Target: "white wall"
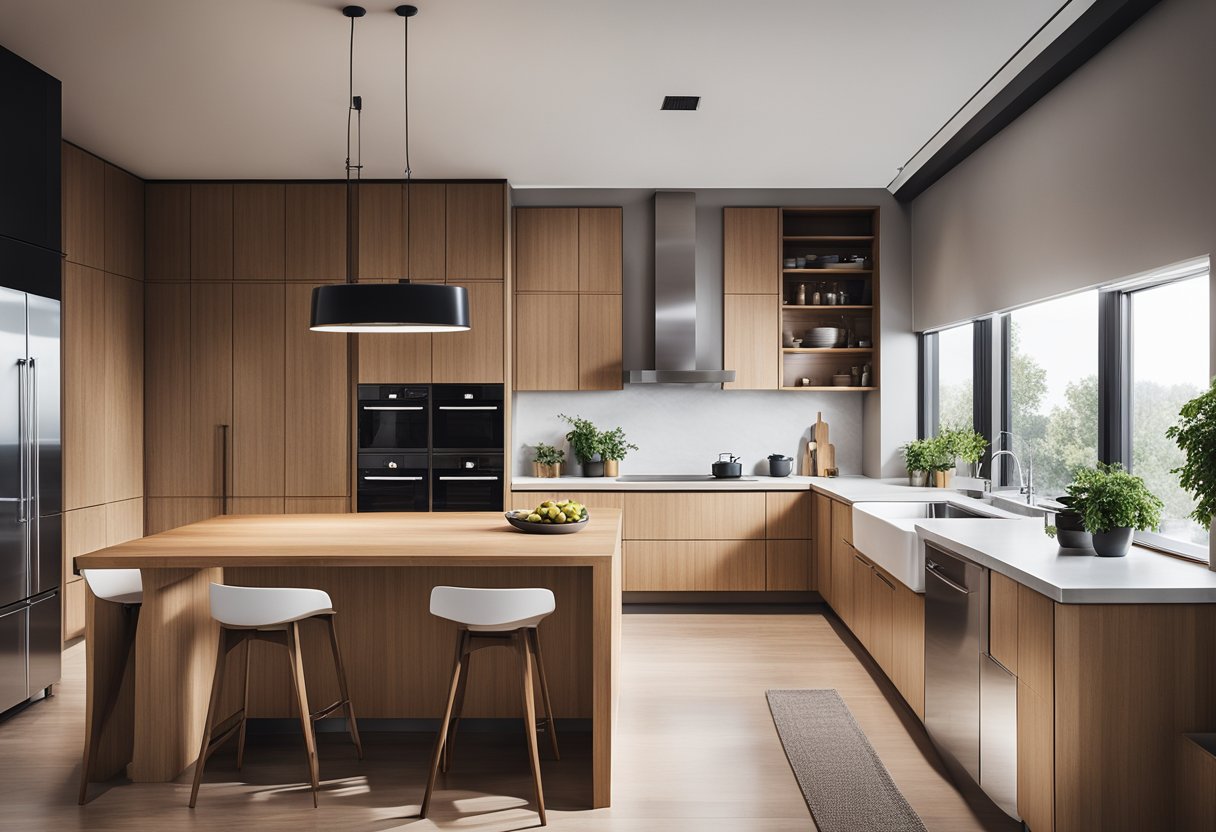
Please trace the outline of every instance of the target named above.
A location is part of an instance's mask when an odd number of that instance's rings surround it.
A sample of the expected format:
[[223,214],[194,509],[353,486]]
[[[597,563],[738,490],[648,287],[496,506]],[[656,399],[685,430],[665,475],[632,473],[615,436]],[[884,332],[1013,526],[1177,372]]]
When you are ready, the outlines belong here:
[[830,428],[830,438],[837,451],[837,466],[846,474],[862,473],[862,403],[856,394],[797,394],[774,391],[725,391],[692,385],[632,385],[621,391],[565,393],[515,393],[513,413],[516,475],[531,475],[532,446],[541,441],[567,450],[567,462],[575,462],[563,437],[570,427],[558,418],[559,412],[591,419],[601,430],[621,426],[638,449],[622,463],[622,473],[708,473],[719,452],[732,452],[742,458],[745,473],[767,473],[767,455],[780,452],[795,458],[795,472],[819,409]]
[[1107,47],[912,203],[916,329],[935,328],[1216,252],[1216,53],[1211,42],[1216,30],[1216,3],[1211,0],[1164,0]]
[[[748,425],[748,418],[766,420],[771,414],[774,445],[759,456],[783,450],[793,456],[795,439],[820,409],[836,431],[828,412],[838,413],[857,425],[855,440],[834,442],[842,470],[874,476],[898,476],[904,472],[898,447],[916,435],[916,342],[913,333],[910,235],[908,210],[883,189],[699,189],[697,195],[698,358],[706,368],[722,368],[722,209],[727,206],[878,206],[880,210],[880,392],[864,394],[817,394],[708,390],[701,388],[691,400],[699,410],[740,415],[741,424],[721,433],[715,426],[691,434],[698,446],[686,462],[698,461],[692,472],[704,469],[708,453],[731,450],[742,453],[741,443],[768,438]],[[623,206],[623,363],[626,370],[652,368],[654,346],[653,189],[518,189],[511,191],[514,206]],[[514,420],[515,444],[548,441],[537,435],[549,430],[540,411],[530,411],[532,396],[554,397],[543,413],[572,412],[590,395],[632,403],[631,420],[642,425],[685,417],[672,406],[689,390],[676,384],[599,394],[517,394]],[[673,468],[659,466],[652,472],[671,472]]]

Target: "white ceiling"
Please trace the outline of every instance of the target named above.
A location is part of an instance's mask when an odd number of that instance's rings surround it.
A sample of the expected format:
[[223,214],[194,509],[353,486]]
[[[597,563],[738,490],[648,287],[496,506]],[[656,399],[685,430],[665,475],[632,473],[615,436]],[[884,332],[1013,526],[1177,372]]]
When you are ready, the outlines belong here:
[[[1048,19],[1064,0],[614,0],[415,0],[422,12],[411,21],[411,156],[415,177],[507,177],[517,186],[646,187],[885,187],[902,164]],[[63,80],[63,136],[145,178],[338,178],[343,175],[348,23],[335,0],[0,0],[0,43]],[[368,178],[401,176],[401,19],[391,12],[396,0],[377,0],[356,25],[355,91],[364,97],[363,161]],[[663,94],[698,94],[704,97],[698,113],[658,111]]]

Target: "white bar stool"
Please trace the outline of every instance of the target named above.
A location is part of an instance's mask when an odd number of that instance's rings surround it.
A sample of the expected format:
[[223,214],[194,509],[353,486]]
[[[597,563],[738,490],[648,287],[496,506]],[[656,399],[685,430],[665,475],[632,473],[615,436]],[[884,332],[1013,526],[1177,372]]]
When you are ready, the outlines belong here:
[[[211,616],[221,624],[216,667],[199,756],[196,765],[189,806],[195,807],[204,767],[209,756],[234,733],[238,732],[237,769],[243,764],[249,689],[249,647],[254,640],[268,642],[286,647],[306,746],[314,806],[318,804],[319,774],[313,723],[343,708],[348,729],[360,760],[363,754],[334,624],[335,612],[328,594],[319,589],[249,587],[229,586],[212,583],[210,587]],[[315,712],[309,712],[300,645],[299,622],[317,618],[326,622],[341,697],[338,701]],[[223,677],[227,656],[242,643],[246,645],[242,707],[216,730],[214,722],[223,687]]]
[[[124,679],[131,673],[134,663],[135,637],[143,595],[140,569],[88,569],[80,571],[89,589],[98,600],[121,605],[124,613],[120,645],[126,650],[122,674],[114,675],[104,691],[100,691],[100,708],[92,709],[100,718],[90,719],[91,714],[86,714],[87,724],[78,801],[81,806],[86,802],[92,756],[99,743],[102,732],[112,716],[118,701]],[[92,649],[92,645],[86,645],[86,649]]]
[[446,774],[450,763],[450,751],[461,715],[471,655],[474,651],[490,646],[513,646],[520,662],[524,721],[538,812],[542,826],[547,824],[540,770],[531,663],[535,660],[545,712],[544,729],[548,732],[555,758],[560,759],[552,710],[537,629],[538,624],[555,610],[555,600],[552,591],[542,588],[485,589],[439,586],[432,589],[430,607],[431,614],[459,624],[455,657],[445,712],[437,738],[420,816],[425,819],[440,767]]

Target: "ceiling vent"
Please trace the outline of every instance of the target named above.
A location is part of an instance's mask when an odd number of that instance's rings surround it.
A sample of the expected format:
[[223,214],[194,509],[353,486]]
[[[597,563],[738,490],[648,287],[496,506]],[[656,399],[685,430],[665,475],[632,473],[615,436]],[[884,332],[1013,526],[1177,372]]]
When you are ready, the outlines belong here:
[[660,110],[683,111],[694,111],[698,109],[700,96],[665,96]]

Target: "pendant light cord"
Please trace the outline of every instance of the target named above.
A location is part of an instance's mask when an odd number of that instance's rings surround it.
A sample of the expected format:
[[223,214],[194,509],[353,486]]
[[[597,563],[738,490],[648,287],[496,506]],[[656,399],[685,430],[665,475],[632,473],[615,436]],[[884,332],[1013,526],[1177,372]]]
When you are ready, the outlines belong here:
[[[411,216],[411,187],[412,171],[410,163],[409,146],[409,80],[408,43],[409,15],[403,15],[403,106],[404,110],[405,192],[405,218],[408,237],[408,228]],[[407,266],[407,275],[405,279],[409,280],[409,271]]]

